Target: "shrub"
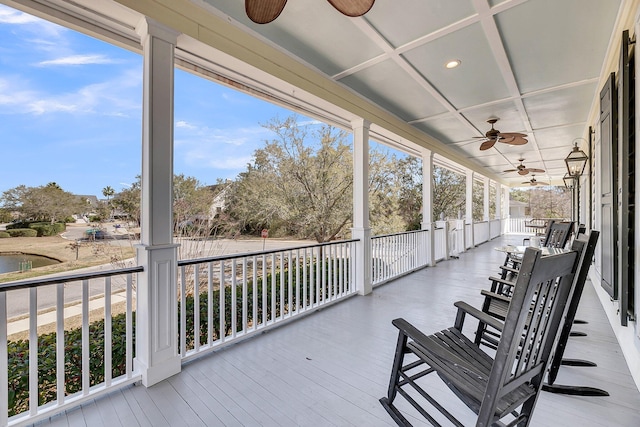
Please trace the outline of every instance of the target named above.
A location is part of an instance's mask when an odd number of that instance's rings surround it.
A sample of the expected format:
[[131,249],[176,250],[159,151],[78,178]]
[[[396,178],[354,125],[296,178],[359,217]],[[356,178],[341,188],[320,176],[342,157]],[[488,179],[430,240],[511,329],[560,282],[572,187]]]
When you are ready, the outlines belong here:
[[19,228],[15,229],[7,229],[7,233],[12,237],[37,237],[38,233],[36,230],[29,228]]
[[28,227],[37,231],[37,237],[48,236],[54,236],[66,230],[66,224],[62,223],[53,223],[53,224],[46,222],[38,222],[36,223],[31,223]]
[[8,238],[12,236],[7,232],[3,231],[2,231],[0,231],[0,238]]
[[[7,342],[8,358],[8,389],[9,417],[29,410],[29,340],[19,340]],[[57,368],[56,353],[56,332],[38,336],[38,375],[39,379],[38,392],[38,404],[42,405],[56,399]],[[69,395],[82,390],[82,328],[65,331],[65,394]],[[90,324],[89,329],[90,355],[90,387],[104,382],[104,319]],[[124,313],[112,317],[112,379],[125,374],[126,364],[126,317]],[[135,315],[133,330],[135,334]]]

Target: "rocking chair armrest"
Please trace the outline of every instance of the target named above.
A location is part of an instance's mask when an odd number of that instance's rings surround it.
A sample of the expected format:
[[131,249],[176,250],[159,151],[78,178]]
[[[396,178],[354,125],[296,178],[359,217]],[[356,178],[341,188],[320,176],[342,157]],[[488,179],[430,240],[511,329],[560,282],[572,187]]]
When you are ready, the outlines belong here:
[[406,320],[403,318],[397,318],[392,321],[392,324],[397,327],[402,334],[406,336],[419,343],[425,343],[428,339],[427,335],[422,332]]
[[511,299],[511,298],[504,295],[485,290],[481,290],[481,294],[487,298],[489,298],[504,301],[504,302],[509,303]]
[[458,310],[454,327],[462,332],[462,327],[464,322],[464,318],[466,314],[468,314],[474,317],[479,321],[500,331],[504,328],[504,323],[498,319],[474,307],[463,301],[459,301],[454,303]]
[[505,287],[512,288],[514,287],[516,282],[511,280],[503,279],[499,277],[494,276],[490,276],[489,279],[491,282],[491,291],[494,292],[504,289]]

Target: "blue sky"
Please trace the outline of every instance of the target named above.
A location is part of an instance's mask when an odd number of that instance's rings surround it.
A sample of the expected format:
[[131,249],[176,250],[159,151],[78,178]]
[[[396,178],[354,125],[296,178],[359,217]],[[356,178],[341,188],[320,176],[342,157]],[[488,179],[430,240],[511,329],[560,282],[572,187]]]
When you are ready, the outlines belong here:
[[[142,56],[4,6],[0,5],[0,130],[1,140],[0,193],[18,185],[37,186],[56,181],[64,190],[77,194],[95,195],[101,198],[104,186],[110,186],[118,192],[134,181],[141,169],[141,130]],[[176,69],[175,96],[175,135],[174,172],[195,177],[205,184],[214,184],[217,179],[232,179],[245,169],[255,149],[261,147],[271,135],[260,125],[277,116],[284,118],[292,113],[287,110]]]

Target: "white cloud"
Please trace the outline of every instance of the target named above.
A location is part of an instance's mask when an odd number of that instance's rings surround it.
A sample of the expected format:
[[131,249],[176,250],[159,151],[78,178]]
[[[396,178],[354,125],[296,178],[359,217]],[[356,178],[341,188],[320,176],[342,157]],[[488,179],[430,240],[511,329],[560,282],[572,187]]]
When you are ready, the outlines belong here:
[[54,93],[32,89],[30,83],[25,81],[20,76],[0,76],[0,113],[11,114],[29,114],[40,115],[59,112],[79,114],[91,114],[121,117],[129,117],[133,111],[139,112],[141,108],[138,88],[141,83],[141,78],[132,78],[130,72],[126,71],[122,74],[114,76],[109,80],[80,87],[75,90],[63,93]]
[[42,67],[47,66],[72,66],[79,65],[102,64],[111,64],[117,62],[113,60],[104,55],[94,55],[88,54],[86,55],[73,55],[50,60],[41,61],[37,65]]
[[191,124],[185,121],[181,120],[180,120],[176,122],[176,128],[179,128],[191,130],[196,130],[197,128],[197,126]]
[[53,37],[57,37],[62,33],[68,30],[58,25],[39,18],[8,7],[0,4],[0,24],[4,24],[20,26],[28,31],[36,34],[40,37],[47,39]]
[[9,8],[5,6],[0,6],[0,23],[7,24],[15,24],[17,25],[33,23],[38,23],[42,21],[42,20],[31,15]]

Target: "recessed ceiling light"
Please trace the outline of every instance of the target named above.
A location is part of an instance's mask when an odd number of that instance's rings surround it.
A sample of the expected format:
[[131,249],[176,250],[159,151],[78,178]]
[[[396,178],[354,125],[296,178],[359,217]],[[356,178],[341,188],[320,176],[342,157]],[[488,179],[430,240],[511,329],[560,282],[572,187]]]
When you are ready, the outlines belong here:
[[448,69],[452,69],[458,67],[461,63],[461,61],[456,59],[457,60],[452,60],[446,63],[445,66]]

